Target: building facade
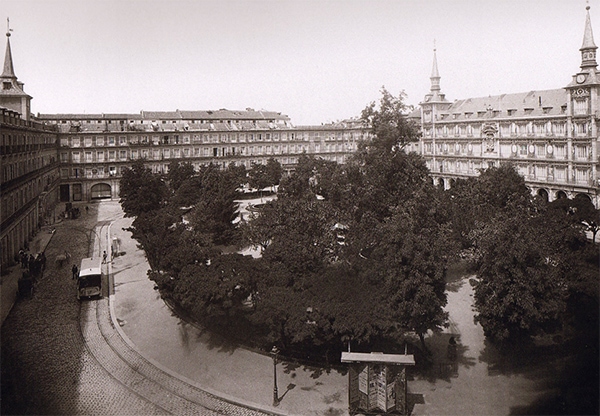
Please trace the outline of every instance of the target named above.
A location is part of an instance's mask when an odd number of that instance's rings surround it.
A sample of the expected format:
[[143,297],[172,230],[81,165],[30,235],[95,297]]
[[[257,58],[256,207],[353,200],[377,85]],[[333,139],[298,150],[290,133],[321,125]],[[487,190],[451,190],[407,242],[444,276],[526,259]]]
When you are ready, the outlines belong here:
[[54,214],[54,208],[56,204],[59,175],[56,146],[57,134],[53,127],[29,119],[30,96],[23,91],[23,83],[18,81],[14,73],[10,45],[10,32],[8,32],[4,65],[0,80],[1,85],[0,94],[0,152],[1,156],[0,185],[1,192],[0,223],[1,264],[3,269],[13,261],[20,248],[25,247],[30,238],[36,233],[45,220]]
[[364,138],[366,134],[360,123],[350,121],[314,127],[294,127],[287,116],[278,113],[252,110],[236,111],[222,109],[213,111],[142,112],[138,114],[61,114],[57,115],[41,114],[35,118],[57,130],[61,182],[59,196],[61,202],[88,201],[101,198],[118,198],[119,182],[123,169],[131,165],[132,160],[144,159],[148,167],[158,173],[166,173],[172,161],[191,162],[197,169],[200,165],[215,164],[225,167],[232,163],[250,168],[253,163],[265,163],[270,158],[279,161],[285,169],[292,169],[301,154],[309,154],[342,163],[356,150],[358,142]]
[[598,123],[600,115],[600,76],[597,68],[596,53],[597,47],[594,42],[588,6],[586,16],[580,68],[564,88],[449,101],[441,91],[437,60],[434,49],[434,56],[430,90],[413,115],[420,123],[422,132],[419,151],[425,159],[434,181],[445,188],[450,188],[453,180],[478,175],[479,170],[509,162],[514,164],[532,192],[550,201],[558,198],[586,195],[599,207],[599,142]]

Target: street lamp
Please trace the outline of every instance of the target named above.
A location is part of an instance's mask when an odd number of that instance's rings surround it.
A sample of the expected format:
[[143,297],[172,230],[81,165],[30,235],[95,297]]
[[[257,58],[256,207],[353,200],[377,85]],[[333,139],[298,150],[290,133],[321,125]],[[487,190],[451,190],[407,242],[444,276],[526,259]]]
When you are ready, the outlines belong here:
[[279,405],[279,401],[277,383],[277,372],[276,368],[277,362],[277,356],[279,352],[278,348],[274,345],[271,351],[271,354],[273,358],[274,379],[273,398],[273,406],[277,406]]

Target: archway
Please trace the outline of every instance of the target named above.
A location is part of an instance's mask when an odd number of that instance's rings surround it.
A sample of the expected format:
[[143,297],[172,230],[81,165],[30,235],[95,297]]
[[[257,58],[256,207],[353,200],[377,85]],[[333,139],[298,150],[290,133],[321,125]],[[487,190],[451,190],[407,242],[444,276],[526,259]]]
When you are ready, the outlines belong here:
[[566,199],[568,198],[567,194],[563,191],[560,190],[556,192],[556,199]]
[[538,190],[537,194],[543,201],[548,202],[549,198],[548,192],[544,189],[542,188]]
[[91,199],[98,199],[111,198],[112,194],[111,193],[111,187],[109,184],[103,183],[98,183],[100,184],[96,184],[91,187]]
[[592,200],[589,195],[582,193],[578,193],[575,197],[575,199],[579,199],[586,200],[590,202],[592,202]]
[[440,178],[438,180],[438,187],[443,190],[445,190],[445,184],[444,179]]

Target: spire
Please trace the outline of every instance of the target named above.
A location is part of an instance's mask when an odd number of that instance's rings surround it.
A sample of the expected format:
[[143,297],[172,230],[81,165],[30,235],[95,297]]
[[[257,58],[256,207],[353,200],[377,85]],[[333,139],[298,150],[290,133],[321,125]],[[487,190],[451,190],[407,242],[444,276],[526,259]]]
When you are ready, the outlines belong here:
[[594,42],[590,16],[589,11],[591,6],[587,5],[586,8],[586,18],[583,41],[582,46],[580,49],[582,56],[581,70],[590,67],[597,68],[596,55],[596,49],[598,49]]
[[11,50],[10,43],[10,39],[12,28],[11,30],[9,24],[9,20],[7,17],[7,30],[6,34],[7,38],[6,50],[3,71],[0,77],[12,78],[16,78],[14,71]]
[[434,39],[433,60],[433,64],[431,76],[430,78],[431,82],[431,86],[430,90],[432,93],[437,92],[439,93],[440,89],[440,78],[438,70],[437,58],[436,53],[436,48],[435,41]]

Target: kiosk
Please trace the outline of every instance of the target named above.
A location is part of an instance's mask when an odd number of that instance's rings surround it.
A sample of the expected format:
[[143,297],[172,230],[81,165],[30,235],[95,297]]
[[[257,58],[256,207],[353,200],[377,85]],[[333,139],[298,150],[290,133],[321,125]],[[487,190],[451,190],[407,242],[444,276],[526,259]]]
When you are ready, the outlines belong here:
[[350,363],[349,370],[349,411],[350,415],[362,414],[367,415],[393,414],[398,415],[408,415],[406,367],[415,365],[414,356],[402,354],[365,353],[342,352],[341,362]]

